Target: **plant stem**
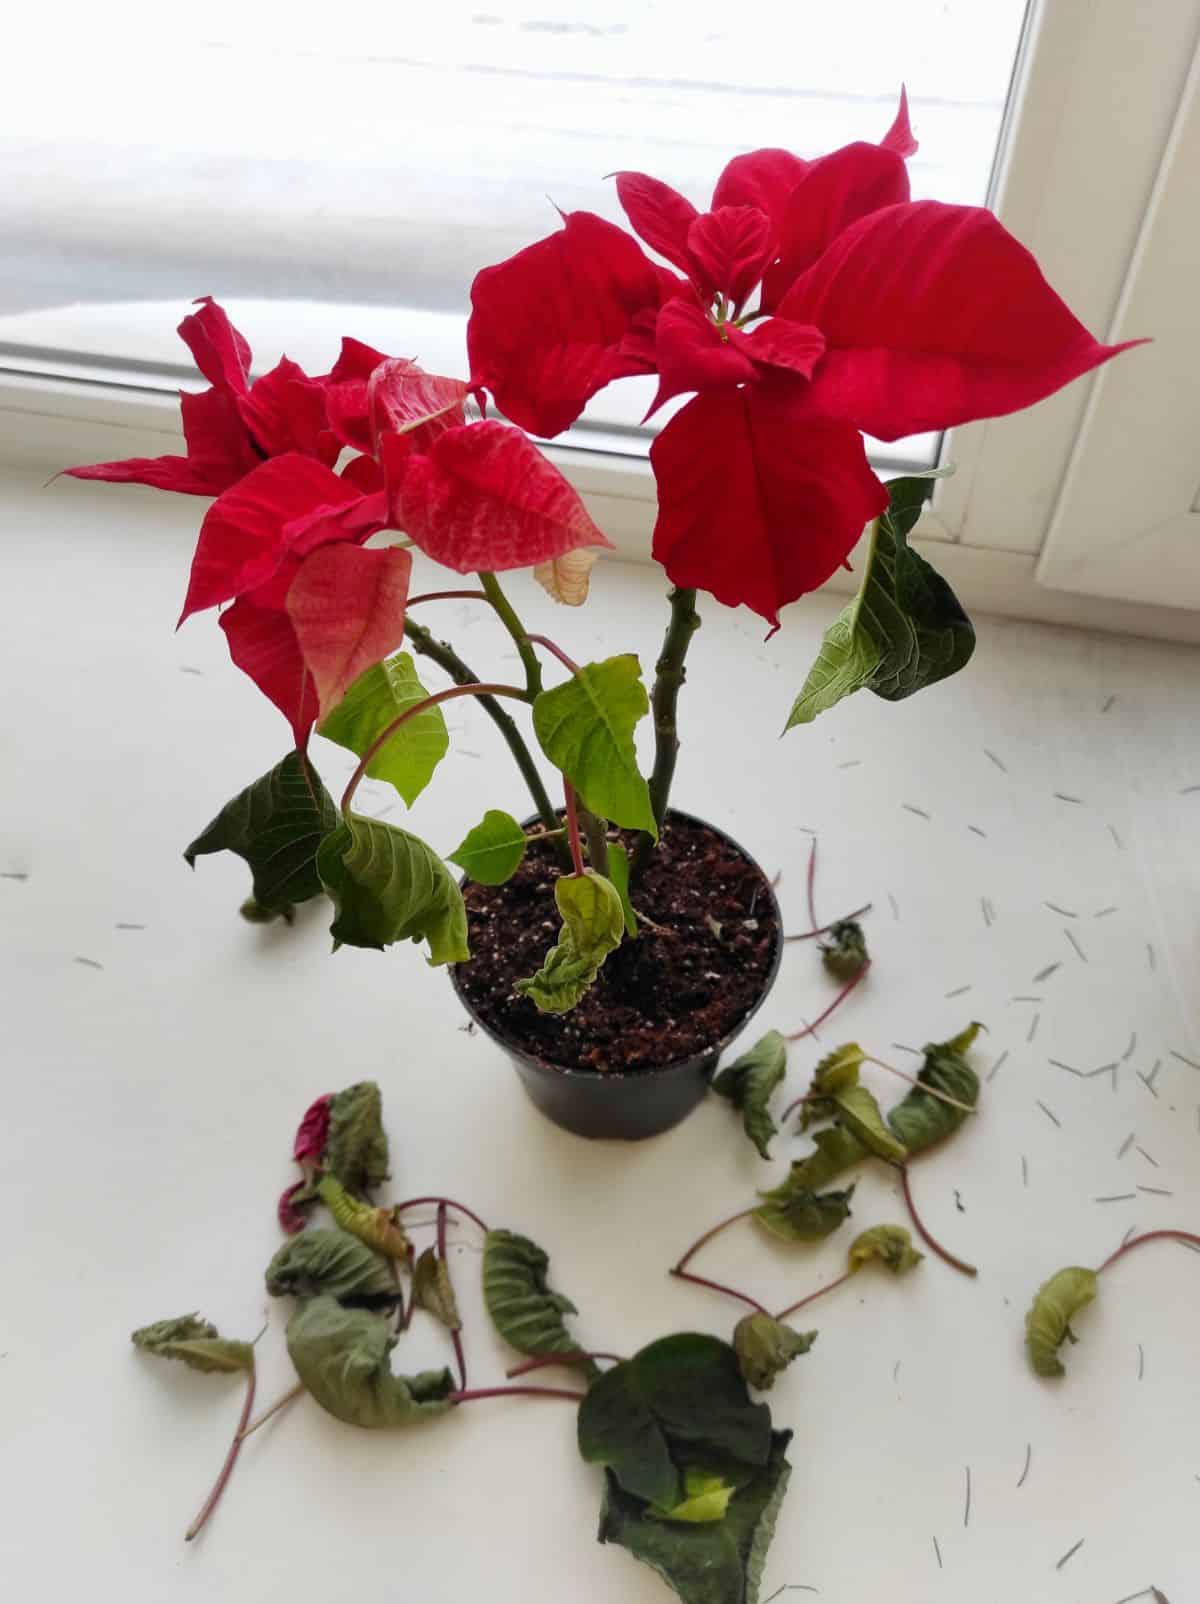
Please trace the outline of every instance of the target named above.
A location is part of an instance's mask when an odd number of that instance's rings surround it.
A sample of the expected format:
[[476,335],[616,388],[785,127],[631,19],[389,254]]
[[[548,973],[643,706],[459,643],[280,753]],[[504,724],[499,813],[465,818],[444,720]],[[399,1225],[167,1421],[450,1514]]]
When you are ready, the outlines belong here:
[[606,821],[582,807],[579,811],[580,824],[587,844],[589,863],[597,874],[606,876],[608,872],[608,849]]
[[814,938],[831,931],[836,925],[857,919],[871,910],[872,904],[868,903],[850,913],[828,923],[796,934],[784,935],[784,942],[802,941]]
[[[542,823],[548,832],[558,827],[558,819],[531,753],[511,716],[493,697],[484,694],[479,696],[480,707],[493,721],[509,748],[527,786]],[[479,685],[479,678],[446,642],[437,641],[428,630],[407,618],[404,636],[415,652],[433,660],[459,685]]]
[[434,591],[408,597],[405,604],[406,608],[418,604],[430,601],[452,599],[475,599],[490,600],[486,592],[482,590],[458,589]]
[[572,659],[552,640],[547,636],[539,634],[531,634],[525,637],[528,642],[544,646],[557,658],[570,673],[575,674],[579,672],[579,665]]
[[920,1090],[924,1093],[956,1109],[968,1114],[977,1113],[977,1107],[954,1098],[901,1069],[871,1055],[867,1055],[865,1061],[887,1070]]
[[553,1397],[581,1402],[587,1394],[562,1389],[534,1386],[516,1386],[514,1387],[494,1387],[452,1392],[447,1395],[447,1401],[456,1404],[497,1397],[524,1396]]
[[[443,1199],[437,1203],[437,1219],[436,1252],[438,1260],[447,1267],[446,1272],[449,1276],[447,1252],[447,1202]],[[468,1385],[465,1355],[460,1327],[453,1327],[450,1332],[460,1376],[460,1383],[462,1390],[466,1391]]]
[[303,1383],[298,1383],[278,1399],[252,1422],[240,1431],[240,1440],[244,1440],[265,1424],[277,1413],[289,1405],[306,1391]]
[[599,1351],[581,1352],[538,1356],[527,1360],[506,1372],[506,1379],[515,1379],[545,1367],[556,1366],[569,1366],[573,1364],[604,1359],[617,1363],[625,1362],[621,1356],[611,1353]]
[[798,1040],[814,1034],[819,1026],[827,1020],[864,978],[871,965],[871,960],[867,958],[859,970],[842,988],[830,1004],[813,1022],[802,1029],[787,1035],[787,1040]]
[[782,1321],[789,1316],[850,1280],[855,1272],[847,1271],[836,1279],[788,1306],[773,1317],[778,1321]]
[[973,1277],[978,1273],[976,1267],[958,1258],[942,1246],[927,1229],[917,1212],[910,1185],[907,1163],[894,1166],[899,1170],[903,1197],[914,1226],[919,1236],[936,1255],[952,1267],[964,1274]]
[[[686,679],[685,660],[691,639],[701,622],[696,610],[696,590],[676,587],[669,594],[671,614],[656,667],[656,675],[651,697],[655,738],[655,761],[649,785],[651,803],[660,836],[666,816],[679,747],[677,724],[677,705],[679,693]],[[654,848],[654,839],[645,831],[637,839],[630,876],[636,881],[644,872]]]
[[485,1235],[489,1234],[489,1229],[479,1216],[465,1206],[451,1198],[438,1196],[424,1196],[406,1200],[394,1206],[395,1211],[401,1213],[413,1207],[444,1204],[472,1220]]
[[347,785],[341,801],[341,812],[347,813],[352,798],[370,763],[379,751],[403,725],[419,714],[442,703],[467,695],[507,696],[524,701],[528,699],[526,692],[516,687],[493,683],[473,685],[457,685],[436,693],[412,705],[387,725],[363,754]]
[[200,1511],[185,1534],[185,1541],[191,1542],[200,1532],[213,1512],[231,1475],[241,1449],[242,1435],[250,1416],[254,1401],[256,1385],[256,1372],[252,1367],[248,1374],[244,1403],[235,1433],[219,1475]]
[[531,701],[542,691],[541,665],[522,623],[504,594],[494,573],[481,570],[478,575],[486,595],[515,644],[526,675],[526,687],[527,699]]
[[585,872],[575,789],[564,777],[565,814],[568,838],[575,877],[582,877]]
[[1189,1244],[1200,1249],[1200,1236],[1192,1233],[1176,1229],[1158,1229],[1132,1238],[1117,1249],[1098,1267],[1097,1274],[1101,1273],[1116,1262],[1127,1253],[1141,1245],[1156,1240],[1173,1240]]
[[768,1313],[766,1307],[749,1295],[729,1286],[680,1268],[676,1266],[668,1272],[672,1276],[735,1298],[760,1313]]
[[789,1118],[796,1108],[813,1099],[813,1094],[811,1089],[803,1094],[802,1094],[786,1106],[781,1116],[781,1124]]
[[754,1211],[754,1205],[736,1213],[718,1223],[699,1237],[679,1259],[673,1269],[673,1273],[681,1273],[699,1250],[711,1240],[729,1226],[744,1218],[749,1217]]

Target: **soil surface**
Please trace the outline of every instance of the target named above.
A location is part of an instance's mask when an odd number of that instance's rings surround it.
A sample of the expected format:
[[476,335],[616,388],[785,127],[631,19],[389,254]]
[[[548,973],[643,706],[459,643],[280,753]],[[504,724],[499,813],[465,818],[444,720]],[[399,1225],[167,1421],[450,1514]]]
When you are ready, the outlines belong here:
[[[550,844],[533,841],[516,875],[499,887],[468,884],[464,887],[472,959],[456,968],[457,983],[482,1020],[518,1048],[554,1064],[596,1070],[648,1070],[674,1063],[710,1046],[735,1029],[759,998],[782,937],[768,883],[760,868],[707,825],[670,813],[661,841],[631,900],[640,920],[638,937],[625,940],[607,959],[596,982],[575,1009],[565,1015],[545,1014],[511,990],[515,981],[533,974],[557,939],[560,924],[552,888],[561,868]],[[632,851],[635,832],[609,831]]]

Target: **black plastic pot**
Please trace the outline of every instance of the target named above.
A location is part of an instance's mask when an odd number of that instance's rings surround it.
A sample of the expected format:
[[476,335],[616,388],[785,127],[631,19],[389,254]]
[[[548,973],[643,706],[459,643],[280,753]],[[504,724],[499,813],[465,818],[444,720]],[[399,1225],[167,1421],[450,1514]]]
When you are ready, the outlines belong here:
[[[683,1060],[629,1072],[588,1070],[560,1065],[524,1052],[479,1016],[463,992],[455,965],[449,975],[460,1002],[475,1024],[507,1053],[529,1098],[546,1117],[565,1130],[592,1139],[640,1140],[660,1134],[679,1124],[704,1098],[721,1054],[761,1006],[776,979],[782,955],[782,927],[779,905],[764,874],[764,897],[774,915],[777,933],[774,953],[757,1000],[725,1034],[701,1052]],[[672,809],[672,816],[703,824],[715,831],[733,852],[762,871],[756,861],[731,836],[697,817]],[[538,821],[525,820],[526,829]]]

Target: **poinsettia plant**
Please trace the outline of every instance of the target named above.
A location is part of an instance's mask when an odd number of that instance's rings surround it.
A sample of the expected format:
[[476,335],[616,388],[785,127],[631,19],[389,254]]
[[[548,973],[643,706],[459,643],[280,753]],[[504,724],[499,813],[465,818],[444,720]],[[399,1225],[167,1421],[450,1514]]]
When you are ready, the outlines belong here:
[[[449,747],[441,704],[474,696],[501,730],[563,863],[554,891],[563,929],[538,970],[518,984],[540,1009],[563,1012],[578,1003],[609,954],[638,930],[629,890],[652,856],[666,817],[678,742],[676,708],[700,593],[759,614],[774,633],[784,606],[824,585],[871,529],[857,596],[830,628],[787,722],[804,723],[860,687],[897,700],[963,667],[975,644],[971,625],[947,584],[906,541],[930,487],[927,477],[882,483],[869,464],[862,433],[889,440],[1023,409],[1123,350],[1097,342],[1047,284],[1031,254],[985,209],[911,200],[906,162],[916,149],[904,97],[879,143],[857,142],[811,161],[774,148],[735,156],[720,173],[707,211],[638,171],[614,175],[631,233],[585,210],[564,215],[557,231],[475,277],[467,336],[468,378],[441,377],[348,337],[330,371],[313,377],[287,358],[252,380],[250,347],[215,301],[205,297],[178,329],[209,387],[181,399],[186,454],[69,469],[76,476],[216,497],[203,516],[180,621],[217,606],[232,657],[288,721],[293,749],[221,811],[186,854],[234,850],[254,873],[248,914],[269,919],[324,891],[334,903],[334,941],[369,948],[423,940],[435,965],[469,957],[464,897],[444,857],[422,838],[353,806],[364,775],[390,782],[411,806]],[[525,629],[497,575],[527,568],[560,603],[582,604],[593,559],[610,544],[569,482],[530,438],[560,435],[608,383],[647,373],[659,379],[651,412],[685,395],[650,447],[658,502],[652,552],[671,582],[670,617],[650,696],[632,651],[580,665],[562,645]],[[412,615],[419,603],[463,595],[492,610],[520,653],[518,683],[485,679]],[[500,884],[520,865],[529,834],[509,813],[492,809],[448,857],[479,883]],[[326,793],[309,750],[314,728],[359,758],[339,803]],[[412,595],[412,548],[474,584]],[[562,776],[561,818],[523,731],[504,703],[526,704],[539,751]],[[633,731],[654,704],[655,758],[649,777],[639,770]],[[431,692],[417,675],[414,653],[449,674],[451,686]],[[607,828],[639,832],[631,858]]]

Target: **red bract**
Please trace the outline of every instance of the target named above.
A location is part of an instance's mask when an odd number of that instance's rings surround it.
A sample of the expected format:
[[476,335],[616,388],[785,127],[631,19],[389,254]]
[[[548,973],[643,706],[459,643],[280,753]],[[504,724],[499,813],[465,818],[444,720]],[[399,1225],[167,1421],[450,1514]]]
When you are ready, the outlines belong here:
[[277,1216],[280,1227],[288,1235],[297,1234],[304,1229],[307,1223],[307,1212],[296,1205],[293,1200],[297,1194],[308,1186],[307,1180],[300,1180],[285,1189],[277,1202]]
[[331,1114],[332,1094],[324,1094],[313,1101],[305,1112],[295,1134],[293,1145],[293,1157],[297,1163],[318,1163],[323,1155],[327,1140]]
[[327,714],[359,675],[382,660],[402,642],[412,562],[409,552],[395,547],[367,550],[347,544],[326,544],[305,557],[286,595],[286,609],[302,656],[315,684],[320,718]]

